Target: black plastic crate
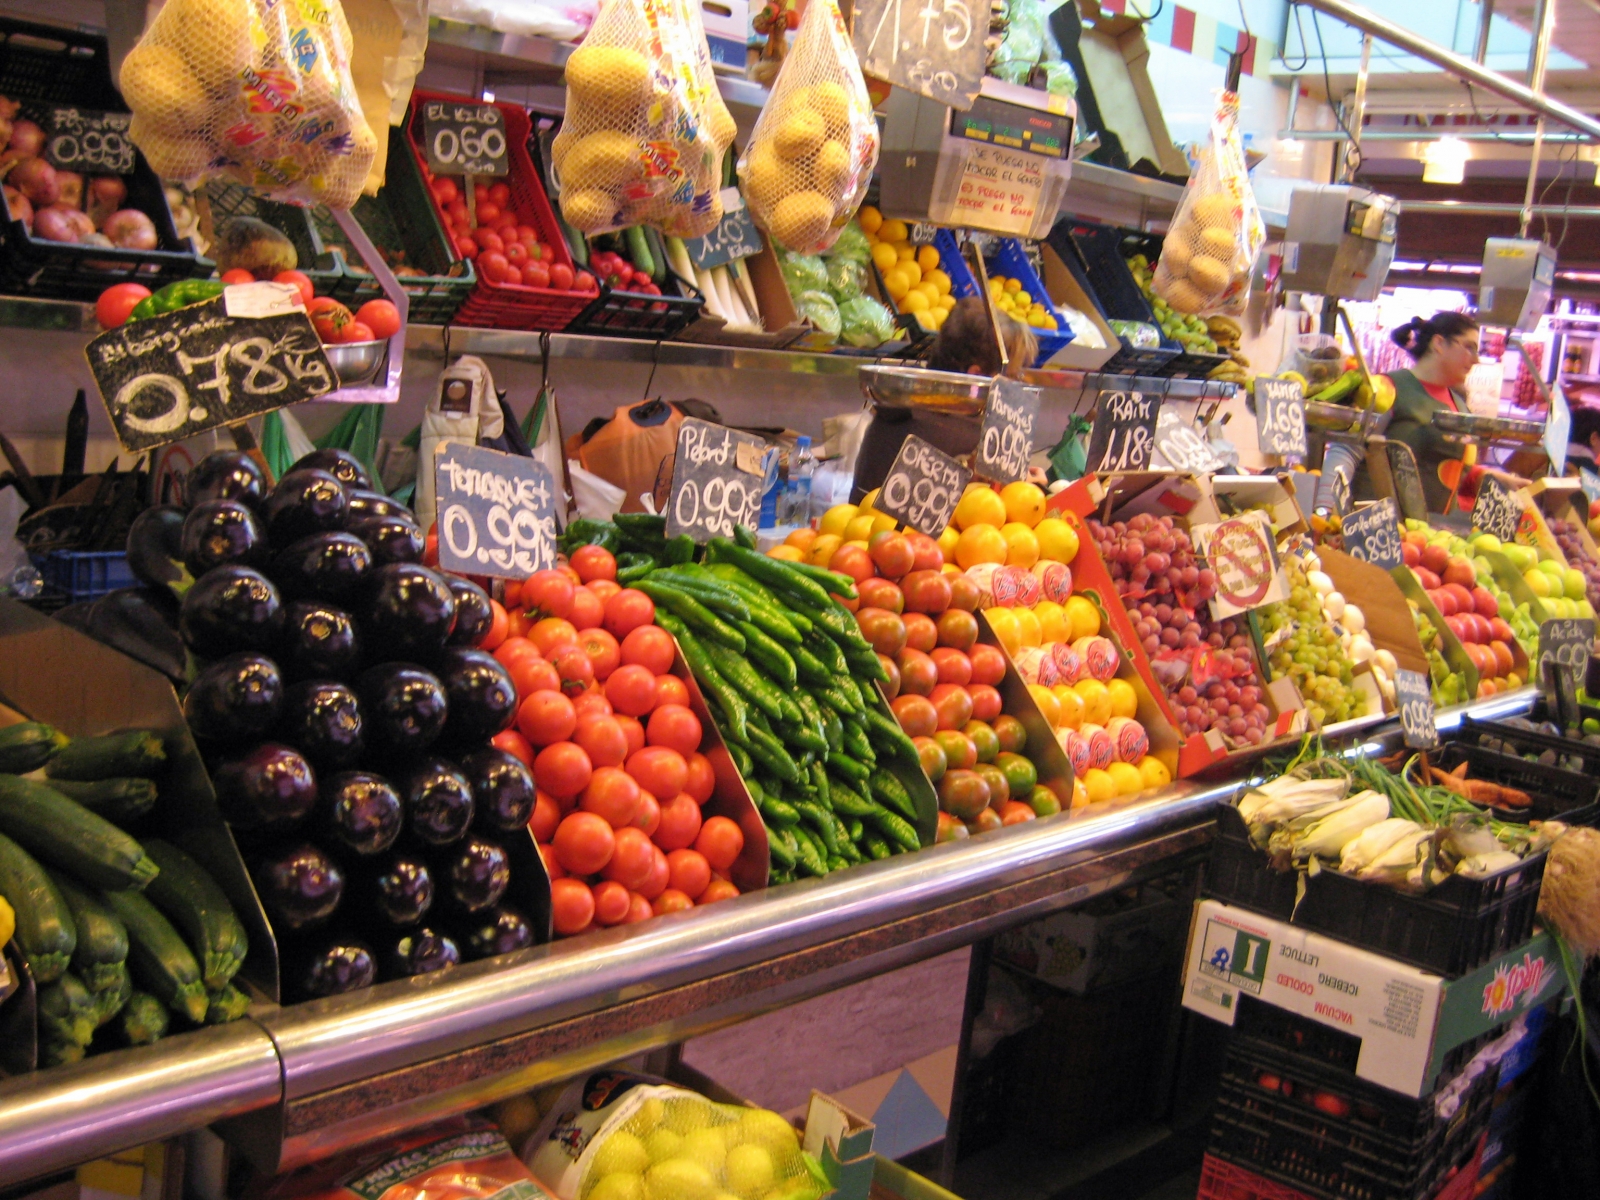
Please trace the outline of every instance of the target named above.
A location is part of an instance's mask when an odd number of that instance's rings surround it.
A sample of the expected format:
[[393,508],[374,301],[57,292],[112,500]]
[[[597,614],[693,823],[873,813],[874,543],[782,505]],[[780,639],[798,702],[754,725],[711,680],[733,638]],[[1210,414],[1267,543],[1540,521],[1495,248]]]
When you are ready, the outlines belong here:
[[1232,803],[1225,802],[1218,805],[1215,832],[1205,878],[1206,896],[1283,921],[1290,920],[1295,904],[1297,877],[1294,871],[1277,871],[1271,868],[1266,854],[1250,843],[1247,826]]
[[339,257],[325,248],[306,208],[267,199],[251,188],[230,182],[212,181],[203,186],[198,195],[209,209],[211,230],[217,231],[232,217],[254,217],[286,234],[296,251],[297,269],[309,278],[317,295],[334,296],[343,278]]
[[677,287],[686,294],[679,296],[667,294],[658,296],[615,290],[603,285],[598,296],[584,308],[564,331],[570,334],[604,336],[654,340],[670,339],[697,319],[704,304],[699,293],[685,281],[670,277],[668,287]]
[[[1159,331],[1154,315],[1120,251],[1124,230],[1069,218],[1058,222],[1047,239],[1087,296],[1096,303],[1102,317],[1108,320],[1128,320],[1146,322]],[[1105,374],[1127,374],[1163,377],[1170,375],[1171,364],[1179,355],[1182,348],[1163,335],[1159,348],[1139,349],[1119,337],[1121,348],[1099,369]]]
[[[211,274],[212,269],[176,231],[161,182],[142,154],[136,151],[133,173],[123,177],[127,190],[127,206],[145,212],[156,228],[158,244],[154,250],[136,250],[63,243],[32,237],[20,220],[0,219],[0,291],[17,295],[93,302],[107,287],[120,282],[135,282],[154,290],[172,281]],[[0,17],[0,94],[21,103],[21,115],[44,126],[50,105],[69,104],[105,112],[128,112],[112,80],[106,38],[89,33]]]
[[[1448,770],[1467,760],[1470,775],[1528,792],[1532,802],[1528,809],[1498,809],[1497,814],[1516,821],[1554,819],[1590,826],[1600,825],[1600,745],[1518,728],[1498,721],[1486,721],[1463,716],[1457,738],[1443,748],[1440,764]],[[1570,765],[1551,765],[1522,758],[1520,754],[1550,752]],[[1513,754],[1486,744],[1494,741],[1511,746],[1517,753]]]
[[[1229,354],[1190,351],[1163,333],[1163,345],[1176,345],[1180,353],[1157,374],[1163,377],[1199,379],[1208,378],[1211,372],[1229,359]],[[1153,266],[1161,253],[1163,238],[1159,235],[1119,230],[1123,234],[1118,244],[1118,252],[1124,260],[1135,253],[1142,253]]]

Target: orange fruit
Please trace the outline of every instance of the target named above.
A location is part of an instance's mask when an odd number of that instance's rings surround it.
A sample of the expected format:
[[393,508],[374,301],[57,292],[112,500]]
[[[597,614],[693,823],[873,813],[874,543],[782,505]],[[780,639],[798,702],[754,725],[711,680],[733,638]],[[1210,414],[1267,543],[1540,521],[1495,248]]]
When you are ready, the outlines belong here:
[[818,535],[812,542],[805,560],[815,565],[826,568],[829,564],[834,553],[842,543],[840,535],[832,533],[823,533]]
[[1000,533],[1007,546],[1006,564],[1024,569],[1031,568],[1039,558],[1039,544],[1031,528],[1022,522],[1012,521],[1001,527]]
[[1020,480],[1006,484],[999,493],[1005,508],[1008,520],[1021,523],[1031,528],[1037,525],[1043,517],[1047,498],[1042,489],[1030,482]]
[[996,526],[988,523],[975,523],[964,528],[960,534],[955,549],[955,561],[964,571],[981,563],[1005,564],[1007,557],[1008,545]]
[[1164,787],[1171,782],[1171,775],[1164,763],[1153,755],[1146,755],[1136,765],[1144,779],[1144,785],[1148,788]]
[[809,528],[797,528],[786,537],[784,544],[796,547],[803,552],[808,551],[819,536],[817,531]]
[[1087,677],[1076,682],[1073,687],[1083,699],[1085,707],[1085,722],[1104,726],[1111,717],[1111,696],[1106,684]]
[[1028,684],[1028,690],[1038,706],[1041,713],[1052,728],[1058,727],[1061,723],[1062,712],[1060,703],[1049,687],[1037,684]]
[[1136,717],[1138,702],[1137,693],[1131,684],[1120,678],[1114,678],[1106,682],[1111,700],[1111,716],[1131,718]]
[[953,513],[953,523],[958,529],[963,531],[980,524],[991,526],[996,529],[1007,522],[1007,512],[1005,504],[998,493],[986,485],[974,484],[969,486]]
[[1034,526],[1034,534],[1038,541],[1041,557],[1071,565],[1079,550],[1080,540],[1077,531],[1066,521],[1058,517],[1048,516]]
[[805,554],[800,548],[787,544],[782,544],[772,548],[767,552],[769,557],[786,561],[800,562],[805,561]]
[[1069,627],[1065,610],[1062,605],[1049,600],[1041,600],[1034,605],[1033,612],[1040,624],[1041,644],[1059,642],[1068,639]]
[[985,610],[985,615],[1000,642],[1007,652],[1015,656],[1022,644],[1015,614],[1018,610],[995,608]]
[[1061,707],[1061,726],[1075,730],[1084,722],[1086,707],[1083,696],[1070,684],[1063,683],[1055,685],[1051,689]]
[[1101,620],[1099,612],[1094,603],[1085,597],[1074,595],[1067,600],[1065,607],[1066,616],[1071,628],[1070,640],[1075,641],[1080,638],[1097,635],[1101,628]]

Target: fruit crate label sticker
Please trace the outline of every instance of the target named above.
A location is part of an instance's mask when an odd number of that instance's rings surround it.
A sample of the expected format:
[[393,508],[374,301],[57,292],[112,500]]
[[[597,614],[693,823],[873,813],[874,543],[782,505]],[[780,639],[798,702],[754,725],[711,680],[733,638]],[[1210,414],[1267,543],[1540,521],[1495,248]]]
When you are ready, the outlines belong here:
[[63,106],[50,109],[46,116],[46,139],[43,157],[54,168],[84,173],[127,175],[132,173],[135,164],[134,145],[127,134],[132,114],[96,111]]
[[428,167],[436,173],[504,176],[509,173],[508,144],[502,115],[495,105],[436,101],[427,101],[423,113],[425,146],[424,151]]
[[1167,466],[1181,472],[1198,475],[1207,475],[1222,469],[1224,464],[1205,437],[1189,422],[1170,409],[1163,408],[1158,415],[1154,436],[1155,456],[1152,460],[1154,466]]
[[[679,427],[666,520],[666,533],[669,538],[686,532],[701,544],[715,537],[732,537],[736,523],[756,528],[766,476],[759,463],[769,444],[757,436],[689,417]],[[747,444],[757,452],[755,456],[740,449]]]
[[991,389],[981,428],[974,464],[974,475],[1003,484],[1025,479],[1033,445],[1033,436],[1040,405],[1040,390],[1000,376]]
[[1557,699],[1557,690],[1570,687],[1572,695],[1582,683],[1595,638],[1596,623],[1591,619],[1556,618],[1544,621],[1539,625],[1538,668],[1537,681],[1552,705]]
[[1343,519],[1342,528],[1344,553],[1387,571],[1402,564],[1401,542],[1396,504],[1392,499],[1387,498],[1357,509]]
[[440,563],[443,569],[459,573],[520,579],[555,565],[554,483],[547,467],[531,458],[476,446],[446,443],[435,461],[435,492],[437,500]]
[[973,473],[916,435],[907,435],[885,479],[875,507],[920,533],[937,538],[947,526]]
[[1197,550],[1217,574],[1217,591],[1211,602],[1213,617],[1221,619],[1289,598],[1289,588],[1278,558],[1269,517],[1260,511],[1248,511],[1218,523],[1194,526],[1190,531]]
[[1396,699],[1405,744],[1414,749],[1431,749],[1439,744],[1430,678],[1428,673],[1399,668],[1395,680]]
[[1429,516],[1417,462],[1410,446],[1403,442],[1388,440],[1384,446],[1392,484],[1400,514],[1404,519],[1427,521]]
[[1514,542],[1523,510],[1520,502],[1507,484],[1495,476],[1486,474],[1480,479],[1475,503],[1471,513],[1471,526],[1473,530],[1491,534],[1504,542]]
[[1258,418],[1258,447],[1262,453],[1283,456],[1306,456],[1307,448],[1303,388],[1294,380],[1263,378],[1257,378],[1255,389]]
[[735,260],[749,257],[760,253],[764,247],[764,242],[736,188],[729,188],[722,191],[724,215],[712,232],[702,237],[685,239],[685,245],[691,260],[696,267],[708,270]]
[[985,45],[990,19],[990,5],[982,0],[865,0],[854,7],[852,40],[863,72],[961,111],[970,110],[979,90],[987,58]]
[[309,317],[302,310],[258,319],[230,315],[223,295],[175,311],[113,329],[91,340],[85,355],[122,449],[134,453],[180,441],[214,428],[322,396],[336,389],[338,381]]
[[1587,467],[1579,467],[1579,474],[1580,486],[1591,505],[1600,498],[1600,474]]
[[1099,392],[1086,460],[1088,470],[1102,475],[1147,470],[1152,462],[1155,430],[1161,405],[1161,395],[1128,390],[1103,389]]

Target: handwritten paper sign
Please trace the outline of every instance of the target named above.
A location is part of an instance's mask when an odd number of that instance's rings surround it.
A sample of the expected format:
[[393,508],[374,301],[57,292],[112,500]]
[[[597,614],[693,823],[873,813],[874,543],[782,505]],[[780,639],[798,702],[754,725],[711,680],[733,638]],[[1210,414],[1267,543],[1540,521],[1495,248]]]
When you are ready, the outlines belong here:
[[983,0],[859,0],[854,9],[853,42],[863,72],[959,110],[969,110],[978,92],[986,63],[985,39],[989,30],[990,8]]
[[1509,485],[1493,475],[1484,475],[1479,481],[1476,499],[1471,515],[1472,530],[1491,534],[1504,542],[1513,542],[1522,514],[1522,505]]
[[1004,484],[1025,478],[1032,450],[1034,429],[1040,406],[1039,389],[1002,377],[996,380],[990,392],[975,457],[974,473],[982,478]]
[[1151,466],[1154,443],[1154,434],[1161,403],[1161,396],[1132,390],[1101,389],[1096,404],[1096,411],[1087,452],[1087,470],[1103,474],[1144,471]]
[[508,143],[502,114],[495,105],[465,102],[429,101],[424,104],[424,152],[429,168],[437,173],[503,176],[509,173]]
[[476,446],[451,443],[443,446],[435,462],[440,565],[448,571],[519,579],[555,565],[556,531],[553,502],[554,486],[550,471],[535,459]]
[[1303,388],[1296,381],[1258,377],[1254,386],[1257,411],[1258,446],[1262,453],[1283,456],[1305,456],[1307,451]]
[[701,544],[715,537],[731,537],[738,523],[754,528],[759,515],[766,474],[761,461],[769,445],[758,436],[690,417],[679,427],[666,521],[666,535],[671,538],[687,532]]
[[1217,620],[1288,598],[1289,590],[1286,577],[1281,570],[1269,516],[1259,511],[1251,510],[1217,523],[1193,526],[1190,532],[1197,549],[1217,574],[1217,591],[1211,602],[1211,610]]
[[978,145],[969,151],[958,187],[953,222],[970,228],[1005,234],[1026,235],[1033,228],[1043,192],[1045,160],[1035,155],[989,145]]
[[930,537],[936,537],[946,528],[972,474],[953,459],[916,435],[907,435],[888,473],[876,504],[878,510]]
[[127,175],[133,172],[135,162],[134,145],[127,133],[132,114],[87,110],[66,106],[52,107],[46,115],[46,139],[43,156],[53,167],[83,173]]
[[1414,749],[1432,749],[1439,744],[1430,678],[1427,673],[1399,668],[1395,678],[1395,700],[1406,745]]
[[1401,543],[1396,505],[1392,499],[1386,498],[1358,509],[1345,516],[1342,525],[1343,549],[1350,556],[1387,570],[1402,564]]

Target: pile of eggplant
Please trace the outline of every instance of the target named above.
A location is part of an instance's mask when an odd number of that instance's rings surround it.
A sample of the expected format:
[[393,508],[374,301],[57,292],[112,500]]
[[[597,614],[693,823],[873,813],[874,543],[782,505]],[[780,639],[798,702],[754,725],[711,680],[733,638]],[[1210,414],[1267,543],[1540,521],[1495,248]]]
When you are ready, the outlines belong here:
[[162,507],[141,514],[129,536],[130,563],[142,579],[158,578],[181,595],[177,631],[200,665],[184,696],[185,714],[280,942],[286,1000],[325,996],[532,945],[537,935],[517,899],[532,882],[513,878],[513,868],[535,800],[533,777],[520,760],[490,744],[515,716],[516,692],[511,676],[492,655],[474,648],[492,624],[490,599],[476,584],[422,566],[423,534],[409,511],[376,491],[360,462],[342,450],[320,450],[302,459],[271,488],[258,464],[242,452],[216,452],[196,465],[186,482],[187,508]]

